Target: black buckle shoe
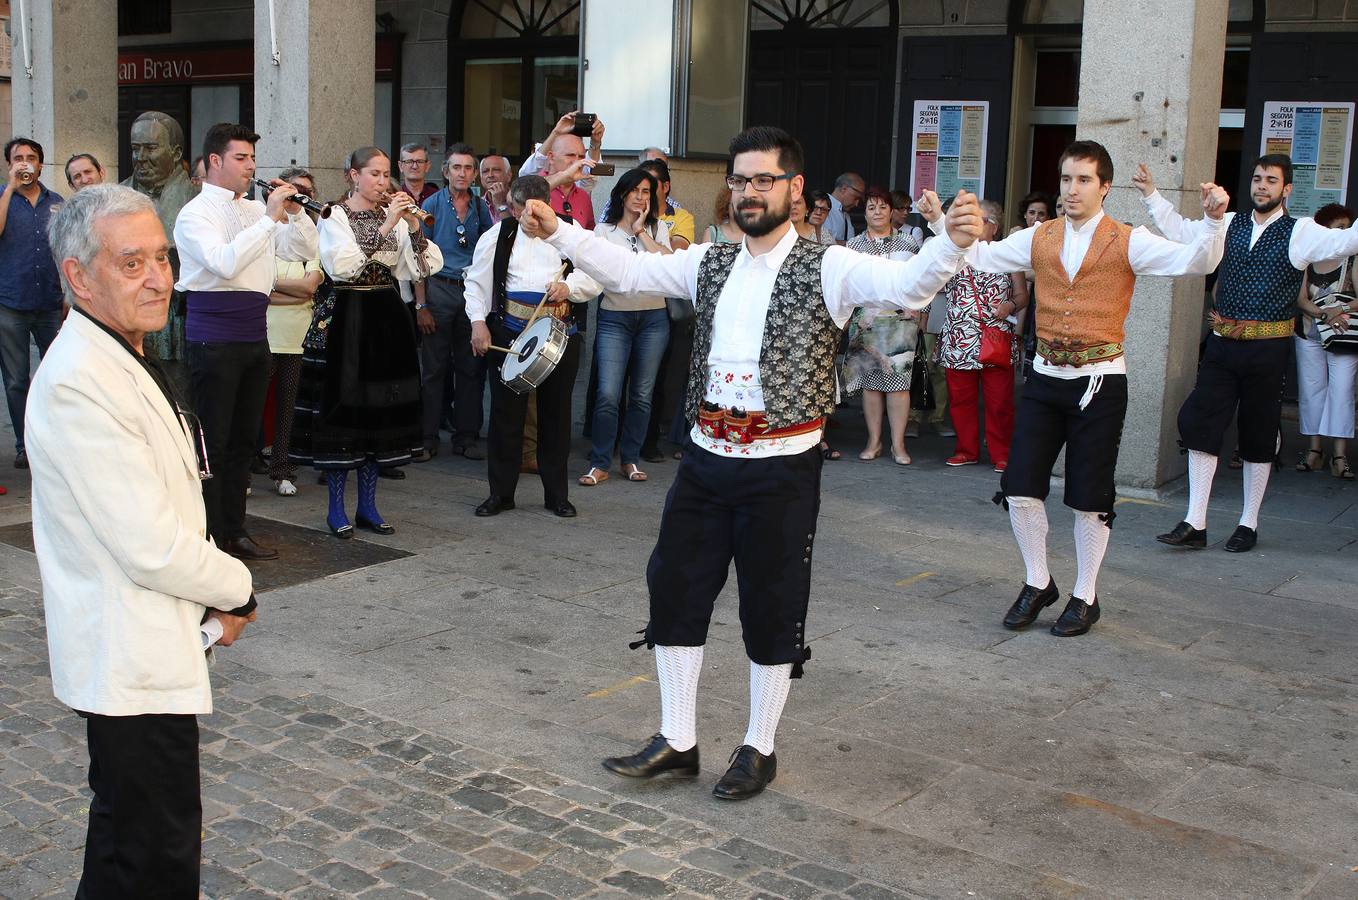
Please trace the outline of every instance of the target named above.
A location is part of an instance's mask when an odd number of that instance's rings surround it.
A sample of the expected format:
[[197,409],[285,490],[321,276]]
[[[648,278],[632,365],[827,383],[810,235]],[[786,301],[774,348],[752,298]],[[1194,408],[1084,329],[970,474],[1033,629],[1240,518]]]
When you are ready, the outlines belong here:
[[503,511],[511,510],[515,508],[514,500],[492,495],[475,508],[475,516],[480,517],[487,517],[494,516]]
[[1017,630],[1028,627],[1035,621],[1043,609],[1055,603],[1059,598],[1059,592],[1053,580],[1049,578],[1047,586],[1041,590],[1031,585],[1025,584],[1016,600],[1004,617],[1003,622],[1004,627],[1011,630]]
[[1088,604],[1082,599],[1072,595],[1064,611],[1057,621],[1050,629],[1051,634],[1058,636],[1076,636],[1088,632],[1093,624],[1100,619],[1100,609],[1097,596],[1092,604]]
[[384,521],[373,521],[363,516],[356,516],[354,524],[359,528],[363,528],[379,535],[391,535],[395,533],[395,528]]
[[1205,548],[1207,541],[1207,533],[1205,529],[1199,531],[1186,521],[1182,521],[1171,531],[1157,536],[1155,540],[1166,545],[1197,549]]
[[675,750],[661,733],[657,733],[644,748],[637,753],[623,757],[611,757],[603,760],[602,764],[606,769],[623,776],[637,778],[651,778],[666,772],[672,771],[679,775],[693,777],[699,774],[699,752],[696,745],[685,751]]
[[1257,542],[1257,531],[1246,526],[1239,525],[1225,544],[1224,549],[1229,552],[1238,553],[1247,552],[1253,549]]
[[713,789],[714,797],[727,800],[742,800],[751,798],[762,792],[775,778],[777,767],[776,752],[765,756],[752,746],[742,745],[732,754],[730,767]]

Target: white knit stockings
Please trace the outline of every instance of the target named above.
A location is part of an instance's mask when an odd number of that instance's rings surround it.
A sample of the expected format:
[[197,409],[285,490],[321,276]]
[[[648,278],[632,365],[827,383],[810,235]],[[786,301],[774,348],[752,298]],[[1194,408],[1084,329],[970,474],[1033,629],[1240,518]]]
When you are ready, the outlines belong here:
[[1239,524],[1257,531],[1259,513],[1272,469],[1272,463],[1261,463],[1245,462],[1243,472],[1243,490],[1244,496],[1242,512]]
[[1026,583],[1040,590],[1045,589],[1050,580],[1046,543],[1048,524],[1044,502],[1036,498],[1026,497],[1008,497],[1009,514],[1014,535],[1026,567]]
[[675,750],[685,751],[696,745],[696,698],[705,647],[669,646],[655,645],[656,669],[661,692],[661,733]]
[[1185,521],[1195,529],[1206,530],[1207,510],[1218,462],[1218,456],[1191,449],[1188,454],[1189,470],[1189,503]]
[[1077,578],[1071,594],[1092,605],[1097,598],[1097,579],[1106,550],[1111,531],[1097,512],[1075,511],[1074,535],[1077,564]]
[[748,727],[743,743],[753,747],[765,756],[773,753],[775,733],[790,689],[792,664],[762,665],[750,662],[750,707]]

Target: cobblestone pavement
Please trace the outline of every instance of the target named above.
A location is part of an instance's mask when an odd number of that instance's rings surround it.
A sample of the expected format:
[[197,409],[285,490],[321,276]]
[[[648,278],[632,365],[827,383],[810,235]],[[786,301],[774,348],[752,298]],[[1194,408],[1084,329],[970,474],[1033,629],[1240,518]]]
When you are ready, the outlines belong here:
[[[845,897],[875,900],[906,895],[817,864],[487,752],[448,740],[314,692],[282,695],[268,675],[224,661],[214,666],[215,712],[200,719],[204,800],[203,891],[208,898],[360,898],[599,897]],[[89,801],[83,722],[51,697],[38,595],[12,585],[0,591],[0,894],[6,897],[71,897],[78,881]]]

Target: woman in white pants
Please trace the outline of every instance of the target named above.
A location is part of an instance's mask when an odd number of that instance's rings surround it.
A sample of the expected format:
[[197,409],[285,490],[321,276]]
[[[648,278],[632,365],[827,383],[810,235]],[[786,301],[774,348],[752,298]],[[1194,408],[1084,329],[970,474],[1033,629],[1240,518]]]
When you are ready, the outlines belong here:
[[[1309,472],[1323,467],[1325,463],[1321,437],[1333,438],[1333,453],[1329,462],[1331,475],[1353,481],[1354,475],[1346,457],[1348,440],[1355,435],[1355,376],[1358,372],[1358,355],[1327,351],[1322,346],[1317,329],[1317,322],[1324,317],[1332,325],[1341,321],[1352,327],[1358,327],[1358,301],[1351,302],[1346,310],[1332,310],[1323,314],[1317,303],[1336,291],[1353,295],[1355,286],[1354,261],[1350,258],[1338,269],[1328,273],[1317,273],[1314,266],[1307,268],[1298,300],[1300,334],[1294,335],[1298,372],[1301,431],[1311,442],[1297,465],[1298,472]],[[1329,228],[1348,228],[1353,218],[1352,211],[1338,204],[1329,204],[1316,212],[1315,221]]]

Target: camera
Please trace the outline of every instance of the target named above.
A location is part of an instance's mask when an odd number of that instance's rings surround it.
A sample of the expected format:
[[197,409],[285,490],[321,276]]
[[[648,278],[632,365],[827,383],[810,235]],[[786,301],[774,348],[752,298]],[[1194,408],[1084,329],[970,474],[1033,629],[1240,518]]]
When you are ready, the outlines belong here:
[[591,113],[577,112],[574,117],[574,125],[570,134],[583,138],[587,138],[591,136],[597,118],[596,114]]

